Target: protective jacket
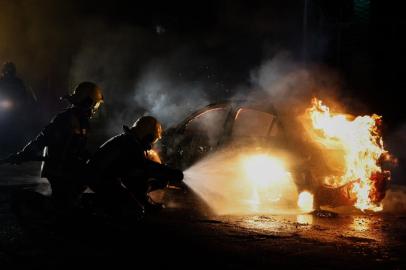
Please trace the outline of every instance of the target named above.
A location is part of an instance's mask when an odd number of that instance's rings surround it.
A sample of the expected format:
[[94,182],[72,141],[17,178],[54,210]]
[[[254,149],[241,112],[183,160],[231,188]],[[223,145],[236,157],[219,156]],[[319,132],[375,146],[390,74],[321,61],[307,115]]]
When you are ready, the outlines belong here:
[[41,177],[68,177],[80,174],[84,167],[88,158],[88,154],[85,148],[86,144],[89,127],[89,118],[84,115],[79,107],[71,107],[55,116],[53,120],[45,127],[35,139],[28,143],[18,155],[25,161],[36,160],[43,150],[44,163],[42,169]]
[[138,141],[134,135],[125,132],[110,139],[99,148],[89,163],[89,168],[91,172],[92,183],[91,187],[96,190],[108,186],[124,184],[129,190],[136,192],[146,192],[145,188],[148,180],[153,179],[159,181],[164,188],[169,181],[179,182],[183,180],[183,172],[158,163],[149,159],[143,145]]

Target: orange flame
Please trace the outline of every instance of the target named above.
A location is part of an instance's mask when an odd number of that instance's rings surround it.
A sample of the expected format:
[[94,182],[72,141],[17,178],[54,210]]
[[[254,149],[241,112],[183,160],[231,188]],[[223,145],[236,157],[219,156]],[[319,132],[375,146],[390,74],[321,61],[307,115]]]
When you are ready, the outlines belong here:
[[367,210],[378,211],[382,210],[382,206],[381,202],[384,197],[387,186],[390,179],[390,172],[382,169],[379,162],[388,155],[387,151],[384,149],[383,142],[379,129],[381,122],[381,116],[375,115],[354,117],[350,115],[334,113],[317,98],[312,98],[312,106],[305,113],[310,117],[312,128],[311,136],[313,140],[322,146],[327,150],[333,150],[340,153],[341,164],[342,168],[339,174],[329,175],[324,178],[325,184],[331,185],[336,187],[347,184],[353,185],[351,191],[355,197],[354,206],[362,210]]

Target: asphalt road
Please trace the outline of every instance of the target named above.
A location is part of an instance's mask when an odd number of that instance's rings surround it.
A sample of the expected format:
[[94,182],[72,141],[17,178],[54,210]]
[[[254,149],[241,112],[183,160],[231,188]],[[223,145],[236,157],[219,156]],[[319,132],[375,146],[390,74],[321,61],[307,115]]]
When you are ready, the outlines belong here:
[[246,269],[269,269],[277,267],[309,269],[406,269],[406,214],[398,213],[380,213],[376,214],[346,213],[335,215],[275,215],[221,216],[214,215],[199,200],[193,193],[187,190],[171,190],[166,192],[165,197],[169,206],[161,212],[148,216],[138,224],[120,226],[109,224],[98,219],[78,216],[61,225],[56,225],[42,214],[41,203],[32,204],[35,214],[26,213],[23,219],[18,219],[12,210],[10,203],[16,191],[23,189],[35,189],[47,193],[47,183],[38,177],[39,168],[37,164],[18,167],[1,167],[0,174],[0,270],[13,268],[36,269],[41,268],[66,269],[76,267],[110,267],[115,269],[176,268],[200,269],[205,268]]

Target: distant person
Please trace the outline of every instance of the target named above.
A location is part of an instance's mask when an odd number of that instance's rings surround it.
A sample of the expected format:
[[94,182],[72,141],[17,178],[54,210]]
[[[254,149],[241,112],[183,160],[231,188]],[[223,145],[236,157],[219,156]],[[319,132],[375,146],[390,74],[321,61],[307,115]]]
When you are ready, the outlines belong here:
[[5,62],[2,66],[0,77],[0,91],[1,101],[3,109],[7,109],[7,107],[18,110],[24,106],[34,98],[30,95],[24,83],[17,75],[16,65],[12,62]]
[[74,208],[78,201],[79,196],[85,187],[84,181],[86,161],[89,157],[86,146],[90,125],[89,121],[92,116],[98,109],[103,100],[102,90],[95,83],[89,82],[82,82],[74,89],[74,93],[65,97],[71,104],[68,108],[56,115],[52,121],[42,130],[36,138],[31,141],[19,152],[10,156],[7,161],[11,163],[18,164],[24,162],[43,159],[44,162],[41,176],[47,178],[50,184],[52,191],[51,197],[57,209],[68,212]]
[[10,62],[5,62],[2,66],[0,76],[0,145],[2,151],[9,151],[17,147],[21,147],[21,145],[25,139],[24,135],[32,126],[35,112],[33,107],[34,101],[33,95],[28,92],[24,83],[17,75],[15,63]]
[[154,190],[165,188],[170,180],[174,183],[183,181],[183,175],[182,171],[160,164],[156,158],[150,157],[148,152],[157,141],[161,138],[162,128],[160,123],[152,116],[143,116],[137,120],[131,128],[124,126],[124,132],[110,139],[99,148],[89,162],[89,169],[92,176],[92,182],[90,186],[96,193],[97,197],[101,199],[102,203],[114,213],[112,214],[133,216],[140,218],[146,213],[153,211],[160,210],[164,205],[155,202],[150,198],[148,193]]

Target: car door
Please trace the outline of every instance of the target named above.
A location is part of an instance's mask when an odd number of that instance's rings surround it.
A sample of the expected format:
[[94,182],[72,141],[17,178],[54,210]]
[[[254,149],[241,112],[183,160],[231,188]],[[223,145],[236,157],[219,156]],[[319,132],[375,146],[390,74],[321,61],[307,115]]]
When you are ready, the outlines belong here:
[[253,144],[258,146],[263,145],[272,145],[278,143],[283,139],[281,128],[276,115],[252,108],[240,107],[236,112],[230,135],[230,141],[238,145],[249,145]]
[[171,164],[184,169],[193,164],[217,148],[219,143],[220,138],[222,138],[225,132],[224,127],[231,109],[226,105],[222,105],[220,106],[209,106],[193,114],[189,117],[179,126],[175,130],[170,132],[169,137],[164,140],[166,144],[172,146],[166,148],[166,158]]

